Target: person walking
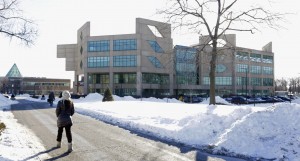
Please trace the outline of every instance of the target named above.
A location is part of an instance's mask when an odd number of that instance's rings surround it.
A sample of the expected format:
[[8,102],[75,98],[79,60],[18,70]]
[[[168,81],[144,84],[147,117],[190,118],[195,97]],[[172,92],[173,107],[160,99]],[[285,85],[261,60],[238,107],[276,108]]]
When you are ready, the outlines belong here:
[[49,101],[51,108],[53,106],[53,102],[55,99],[55,97],[54,92],[50,92],[50,93],[48,97],[48,103]]
[[73,115],[75,111],[73,102],[70,97],[71,97],[70,93],[67,91],[63,91],[62,94],[62,98],[57,104],[56,112],[57,120],[58,133],[57,134],[57,147],[59,148],[61,147],[61,143],[63,130],[65,127],[65,130],[68,142],[68,152],[74,151],[73,150],[72,139],[71,126],[73,125],[72,116]]

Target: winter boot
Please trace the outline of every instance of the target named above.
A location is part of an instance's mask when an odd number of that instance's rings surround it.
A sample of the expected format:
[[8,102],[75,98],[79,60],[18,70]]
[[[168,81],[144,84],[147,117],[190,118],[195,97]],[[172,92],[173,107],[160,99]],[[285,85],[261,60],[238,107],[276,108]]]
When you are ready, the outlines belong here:
[[57,141],[57,148],[60,148],[61,146],[61,142]]
[[72,152],[73,150],[73,148],[72,143],[68,143],[68,152]]

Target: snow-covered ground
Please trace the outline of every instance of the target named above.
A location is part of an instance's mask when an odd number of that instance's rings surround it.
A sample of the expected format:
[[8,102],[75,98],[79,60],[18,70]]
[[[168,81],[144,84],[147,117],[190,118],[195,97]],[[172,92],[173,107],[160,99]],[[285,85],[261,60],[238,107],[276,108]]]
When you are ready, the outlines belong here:
[[47,154],[35,155],[40,152],[45,151],[45,149],[33,132],[17,122],[13,115],[10,111],[10,105],[18,103],[17,101],[12,101],[0,94],[0,123],[4,123],[6,127],[4,131],[0,134],[0,161],[23,160],[42,160],[43,158],[47,158]]
[[[153,135],[163,139],[183,143],[195,147],[203,149],[215,154],[225,154],[235,156],[253,157],[279,160],[286,161],[299,161],[300,157],[300,99],[295,100],[291,103],[265,104],[238,106],[230,104],[226,105],[209,105],[207,100],[199,104],[189,104],[183,103],[175,99],[161,99],[151,98],[135,99],[131,97],[122,97],[114,96],[115,102],[102,102],[102,95],[94,93],[84,98],[74,100],[76,112],[129,129],[134,129],[149,135]],[[38,139],[33,137],[29,130],[17,124],[12,115],[9,111],[0,111],[0,122],[4,122],[8,128],[2,133],[0,143],[0,159],[22,160],[44,150]],[[2,99],[0,94],[0,107],[7,108],[11,102],[3,103]],[[33,99],[26,95],[16,97],[36,101],[44,101],[46,100]],[[6,147],[12,149],[18,149],[18,154],[14,154],[12,150],[4,150]],[[24,137],[31,137],[31,142],[20,142],[28,139],[19,139]],[[217,97],[217,102],[226,103],[221,98]],[[60,100],[56,99],[55,103]]]

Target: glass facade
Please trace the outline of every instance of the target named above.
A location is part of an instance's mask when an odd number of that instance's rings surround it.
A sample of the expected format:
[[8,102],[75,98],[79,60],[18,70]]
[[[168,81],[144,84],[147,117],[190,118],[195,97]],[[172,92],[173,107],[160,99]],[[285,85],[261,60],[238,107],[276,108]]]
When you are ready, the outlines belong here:
[[110,60],[109,57],[88,57],[88,61],[87,64],[88,68],[98,68],[105,67],[109,67]]
[[193,85],[198,84],[196,83],[200,81],[198,79],[197,56],[197,50],[194,48],[182,46],[175,46],[175,53],[176,59],[175,57],[176,65],[175,63],[176,78],[177,84],[182,84],[189,85],[189,84]]
[[262,84],[262,79],[260,78],[251,78],[250,81],[251,81],[251,85],[256,86],[261,86]]
[[262,61],[261,58],[261,54],[259,54],[251,53],[250,56],[250,60],[253,62],[261,62]]
[[273,62],[273,56],[263,55],[262,63],[263,61],[263,63],[272,64]]
[[113,66],[116,67],[136,67],[137,65],[137,56],[135,55],[126,55],[124,56],[114,56],[113,59]]
[[143,83],[152,84],[169,84],[169,75],[167,74],[150,73],[142,73],[142,81]]
[[137,50],[137,40],[135,39],[122,39],[120,40],[113,40],[113,50],[116,51],[120,51],[133,50]]
[[246,73],[250,70],[248,70],[248,65],[246,64],[237,64],[236,67],[236,72],[242,73]]
[[162,64],[161,63],[156,57],[152,56],[147,56],[148,60],[157,68],[163,68]]
[[198,81],[197,82],[197,77],[194,75],[189,76],[187,75],[177,75],[176,78],[177,84],[192,85],[196,85]]
[[[232,77],[216,77],[215,80],[215,84],[218,85],[232,85]],[[206,85],[210,85],[210,77],[203,77],[203,84]]]
[[116,84],[135,84],[137,79],[136,74],[137,73],[115,73],[113,77],[115,85]]
[[105,52],[110,51],[110,41],[108,40],[101,40],[99,41],[88,41],[88,52]]
[[105,74],[101,73],[102,74],[98,73],[92,73],[94,74],[89,74],[88,77],[88,83],[91,84],[109,84],[109,74]]
[[164,51],[163,50],[157,42],[152,40],[147,40],[147,41],[153,50],[157,53],[164,53]]
[[236,85],[244,85],[249,84],[248,81],[249,83],[249,78],[247,77],[248,78],[244,77],[236,77]]
[[261,74],[261,66],[251,66],[250,69],[250,73],[253,74]]
[[263,78],[263,86],[273,86],[273,79],[271,78]]
[[263,67],[263,74],[270,75],[274,74],[273,73],[273,68],[271,67]]
[[237,51],[236,55],[236,59],[240,60],[241,61],[248,61],[249,59],[249,54],[250,53],[246,52]]

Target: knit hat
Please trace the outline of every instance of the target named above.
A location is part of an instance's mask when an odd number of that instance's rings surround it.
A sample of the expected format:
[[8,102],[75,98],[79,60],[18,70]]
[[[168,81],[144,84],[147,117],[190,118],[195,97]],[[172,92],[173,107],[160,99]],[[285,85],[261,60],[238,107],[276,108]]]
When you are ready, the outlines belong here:
[[66,90],[62,92],[62,98],[66,100],[69,100],[71,96],[69,92],[70,91],[66,91]]

